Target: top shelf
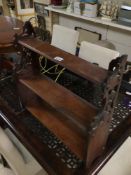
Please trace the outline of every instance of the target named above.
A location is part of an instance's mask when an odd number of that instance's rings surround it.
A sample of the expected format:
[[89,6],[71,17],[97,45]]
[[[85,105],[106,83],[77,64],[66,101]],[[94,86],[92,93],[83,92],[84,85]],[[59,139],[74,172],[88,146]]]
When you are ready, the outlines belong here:
[[99,17],[93,18],[86,17],[81,15],[78,15],[74,13],[70,13],[65,10],[67,9],[55,9],[51,7],[53,6],[47,6],[49,7],[45,7],[45,9],[50,11],[66,15],[74,17],[85,20],[100,24],[109,26],[117,28],[128,31],[131,31],[131,27],[125,26],[117,23],[117,21],[109,21],[103,20]]
[[[29,39],[25,39],[19,40],[19,42],[18,43],[23,46],[39,54],[56,63],[67,69],[76,74],[94,83],[103,83],[106,79],[108,76],[108,71],[87,61],[76,56],[66,52],[45,42],[39,40],[35,38],[27,38]],[[58,56],[63,58],[62,62],[55,59]]]

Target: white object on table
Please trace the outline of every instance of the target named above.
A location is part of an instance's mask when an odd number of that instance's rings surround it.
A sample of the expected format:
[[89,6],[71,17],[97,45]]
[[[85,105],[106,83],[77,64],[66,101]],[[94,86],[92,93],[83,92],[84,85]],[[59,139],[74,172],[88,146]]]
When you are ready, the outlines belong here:
[[98,174],[99,175],[131,175],[131,137],[128,137],[116,152],[112,157],[106,164]]

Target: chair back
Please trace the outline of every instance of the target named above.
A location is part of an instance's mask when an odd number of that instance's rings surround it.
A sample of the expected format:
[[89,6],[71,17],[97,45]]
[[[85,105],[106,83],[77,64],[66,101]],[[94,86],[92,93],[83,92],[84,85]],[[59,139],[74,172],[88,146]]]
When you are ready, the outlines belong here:
[[101,67],[107,69],[108,69],[109,65],[110,62],[114,59],[120,55],[118,51],[115,51],[101,46],[94,44],[84,41],[82,42],[81,43],[79,54],[79,57],[88,61],[92,63],[96,63],[97,64]]
[[52,45],[61,49],[74,55],[76,53],[76,49],[79,35],[79,32],[69,28],[67,28],[63,26],[57,25],[55,24],[53,27],[52,39],[51,44]]

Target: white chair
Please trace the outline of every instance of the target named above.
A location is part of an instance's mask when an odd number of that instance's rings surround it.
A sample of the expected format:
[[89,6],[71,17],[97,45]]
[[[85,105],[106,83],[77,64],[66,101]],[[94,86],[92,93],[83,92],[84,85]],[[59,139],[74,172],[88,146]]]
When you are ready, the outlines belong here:
[[79,32],[75,30],[59,25],[56,25],[56,23],[53,27],[52,38],[51,45],[52,45],[61,49],[74,55],[76,53],[76,49],[79,35]]
[[[34,159],[30,161],[28,159],[28,162],[24,160],[24,158],[21,153],[16,147],[11,140],[4,130],[0,127],[0,155],[2,155],[8,164],[10,168],[5,167],[0,164],[0,175],[38,175],[41,171],[41,175],[47,175],[47,174],[42,168],[36,161],[35,159]],[[9,131],[8,132],[9,134]],[[10,135],[11,137],[11,134]],[[15,139],[15,136],[14,137]]]
[[88,61],[92,63],[96,63],[97,64],[101,67],[107,69],[108,69],[108,68],[110,61],[116,58],[120,55],[118,51],[116,51],[94,44],[84,41],[82,42],[81,43],[79,54],[79,57]]
[[[75,30],[59,25],[55,24],[54,26],[53,24],[53,28],[51,44],[52,45],[58,48],[74,55],[76,54],[76,50],[79,34],[79,32]],[[40,56],[40,60],[41,70],[44,75],[46,73],[51,74],[55,74],[57,75],[55,81],[59,80],[58,79],[65,69],[66,68],[64,68],[60,70],[58,70],[58,64],[54,65],[51,67],[47,69],[46,70],[47,64],[47,60],[45,57],[45,65],[43,66],[42,67],[41,62],[43,58],[43,57],[41,58]],[[55,70],[53,73],[50,71]]]

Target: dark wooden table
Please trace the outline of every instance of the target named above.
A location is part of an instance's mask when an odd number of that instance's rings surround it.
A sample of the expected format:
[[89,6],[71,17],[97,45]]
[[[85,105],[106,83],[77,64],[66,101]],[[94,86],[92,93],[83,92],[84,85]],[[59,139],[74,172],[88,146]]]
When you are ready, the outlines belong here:
[[23,22],[15,18],[10,17],[6,16],[0,16],[0,54],[4,54],[14,52],[13,42],[14,38],[15,33],[16,34],[20,34],[22,33],[23,23]]

